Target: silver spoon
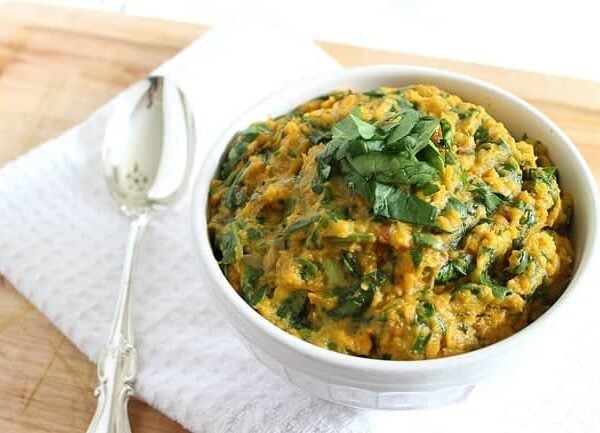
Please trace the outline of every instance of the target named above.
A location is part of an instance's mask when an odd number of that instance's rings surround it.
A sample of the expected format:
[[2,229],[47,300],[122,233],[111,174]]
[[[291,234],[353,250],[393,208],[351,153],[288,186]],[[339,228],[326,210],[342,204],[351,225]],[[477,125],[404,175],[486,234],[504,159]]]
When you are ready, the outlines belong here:
[[166,209],[180,198],[188,183],[193,162],[195,142],[194,126],[190,107],[182,91],[166,77],[154,76],[137,84],[125,94],[108,123],[103,150],[104,171],[109,192],[124,214],[131,218],[131,227],[125,257],[122,279],[120,285],[116,310],[109,339],[99,357],[97,370],[99,383],[95,391],[98,401],[96,411],[88,428],[87,433],[131,433],[127,407],[129,397],[133,392],[136,370],[136,352],[131,322],[131,307],[132,273],[141,238],[145,228],[157,210]]

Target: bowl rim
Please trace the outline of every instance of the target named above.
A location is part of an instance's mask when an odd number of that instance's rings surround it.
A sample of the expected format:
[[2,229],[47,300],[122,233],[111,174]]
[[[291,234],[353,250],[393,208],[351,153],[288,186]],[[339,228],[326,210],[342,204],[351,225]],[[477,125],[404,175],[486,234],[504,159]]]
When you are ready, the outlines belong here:
[[[196,249],[212,280],[224,294],[230,304],[245,320],[276,341],[301,355],[336,368],[388,373],[404,373],[451,369],[475,363],[483,359],[493,357],[513,348],[535,333],[565,304],[571,299],[573,290],[589,276],[593,257],[599,254],[600,232],[597,228],[599,216],[599,197],[596,181],[582,155],[567,135],[553,121],[532,105],[508,91],[479,79],[443,69],[411,65],[389,65],[385,64],[348,68],[320,75],[308,80],[304,80],[277,90],[256,103],[243,113],[235,118],[211,146],[196,176],[192,192],[191,208],[193,237]],[[451,79],[504,100],[531,113],[539,122],[552,129],[561,145],[565,147],[579,169],[577,176],[582,177],[590,195],[588,210],[587,244],[581,254],[578,266],[565,291],[545,313],[529,325],[508,337],[490,345],[468,352],[441,358],[418,360],[385,360],[360,357],[336,352],[310,343],[288,333],[271,322],[246,303],[230,284],[223,274],[213,253],[208,237],[206,207],[210,182],[214,176],[214,171],[210,166],[215,158],[220,161],[224,150],[232,135],[243,128],[241,124],[249,114],[261,107],[267,106],[287,94],[304,90],[307,100],[318,95],[309,95],[310,90],[322,83],[334,81],[351,81],[364,77],[375,76],[381,79],[399,77],[406,74],[419,74],[426,78]]]

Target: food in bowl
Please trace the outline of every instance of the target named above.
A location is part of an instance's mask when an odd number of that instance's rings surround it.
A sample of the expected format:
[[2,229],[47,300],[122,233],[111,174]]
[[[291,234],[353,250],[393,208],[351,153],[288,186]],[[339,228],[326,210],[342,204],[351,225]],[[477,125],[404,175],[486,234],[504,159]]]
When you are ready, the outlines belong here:
[[442,357],[471,351],[510,336],[541,315],[561,295],[571,276],[574,251],[568,236],[573,200],[558,184],[557,173],[542,143],[525,138],[517,140],[482,108],[433,86],[416,85],[400,88],[382,88],[362,93],[340,91],[307,102],[288,114],[252,124],[233,138],[210,189],[208,226],[214,252],[228,281],[253,308],[278,327],[313,344],[343,353],[378,359],[409,360]]

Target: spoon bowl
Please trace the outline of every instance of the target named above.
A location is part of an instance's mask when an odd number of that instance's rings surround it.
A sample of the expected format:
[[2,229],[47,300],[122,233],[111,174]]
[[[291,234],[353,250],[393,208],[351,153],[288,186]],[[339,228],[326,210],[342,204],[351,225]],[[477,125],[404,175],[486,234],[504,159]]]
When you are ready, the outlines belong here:
[[153,76],[133,86],[123,98],[108,123],[103,148],[104,171],[109,193],[127,215],[137,215],[153,210],[167,207],[181,196],[188,182],[193,161],[194,126],[189,105],[184,94],[174,82],[163,77]]

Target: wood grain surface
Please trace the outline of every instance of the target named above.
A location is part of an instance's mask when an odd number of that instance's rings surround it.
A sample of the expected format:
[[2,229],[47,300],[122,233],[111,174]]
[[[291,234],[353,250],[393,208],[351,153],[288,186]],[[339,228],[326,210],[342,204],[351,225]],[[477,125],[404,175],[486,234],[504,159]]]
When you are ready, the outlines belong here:
[[[81,121],[117,93],[143,76],[199,36],[205,30],[201,26],[20,3],[0,5],[0,167],[45,140],[56,136]],[[0,276],[0,433],[84,432],[96,404],[92,392],[95,383],[95,367],[42,315]],[[583,153],[599,180],[600,176],[600,84],[578,80],[397,53],[393,53],[327,43],[319,44],[343,64],[348,66],[381,63],[408,63],[441,67],[481,78],[503,87],[530,101],[557,122],[572,138]],[[133,400],[130,406],[134,433],[178,433],[186,430],[142,402]]]

